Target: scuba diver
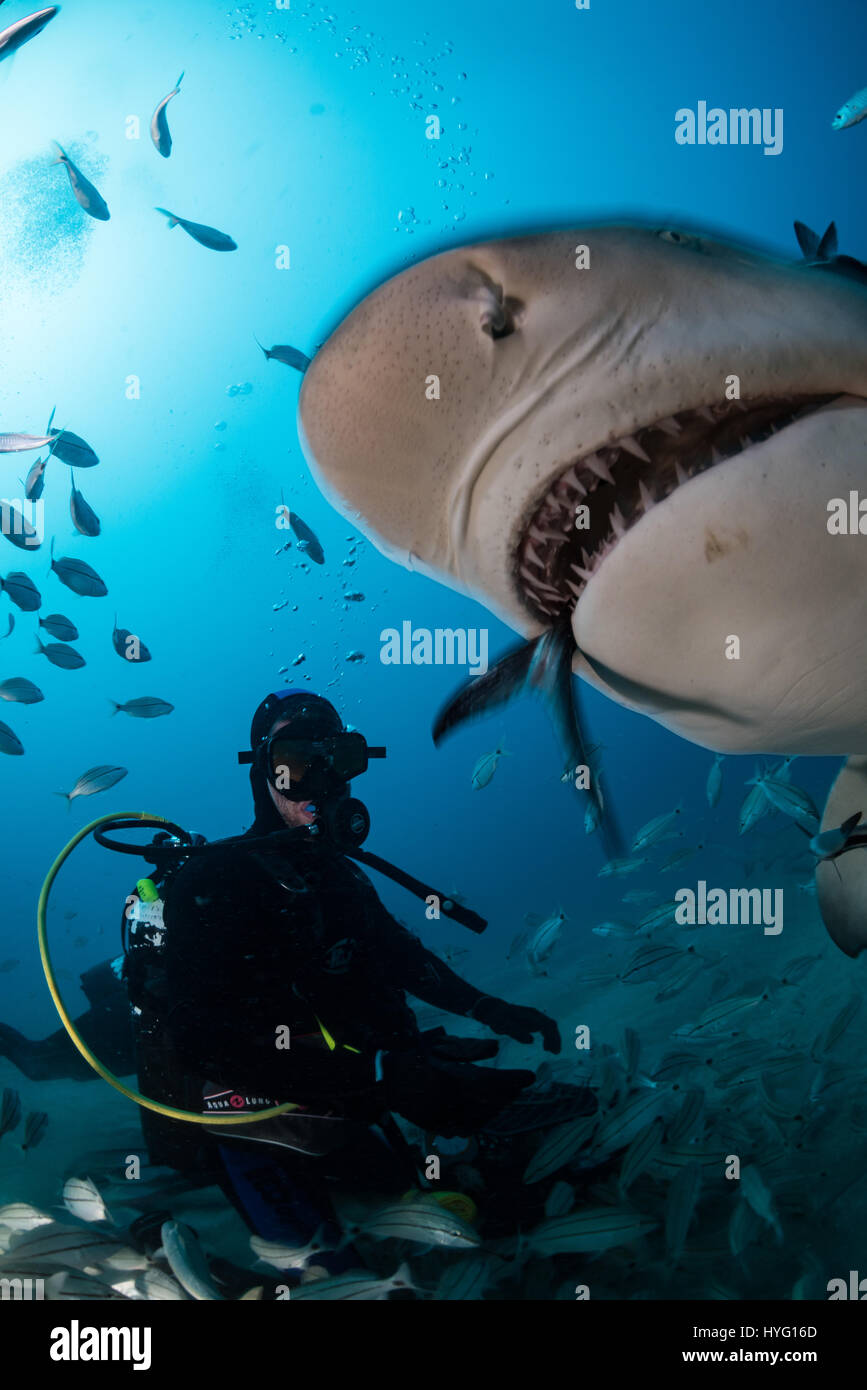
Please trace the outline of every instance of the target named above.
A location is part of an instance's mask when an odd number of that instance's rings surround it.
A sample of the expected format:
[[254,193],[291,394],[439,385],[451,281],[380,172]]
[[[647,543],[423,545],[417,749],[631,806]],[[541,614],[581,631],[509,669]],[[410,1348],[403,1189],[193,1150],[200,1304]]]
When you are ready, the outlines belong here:
[[[417,1183],[415,1163],[391,1112],[434,1135],[470,1135],[505,1109],[536,1079],[531,1070],[494,1070],[474,1064],[497,1054],[494,1040],[448,1037],[442,1028],[421,1033],[406,994],[528,1044],[538,1032],[549,1052],[560,1051],[558,1026],[538,1010],[501,1001],[465,982],[388,913],[363,870],[350,858],[367,829],[366,810],[349,795],[351,779],[366,769],[370,751],[361,735],[346,730],[333,704],[295,687],[268,696],[253,716],[248,754],[255,820],[245,835],[217,842],[190,856],[165,886],[163,971],[154,1007],[140,1028],[147,1036],[139,1072],[143,1090],[204,1113],[246,1112],[291,1101],[299,1108],[274,1120],[215,1131],[226,1190],[252,1229],[265,1238],[303,1244],[318,1231],[337,1244],[327,1184],[343,1178],[356,1190],[398,1193]],[[352,1251],[321,1259],[331,1273],[358,1263]]]
[[[431,1139],[487,1135],[508,1149],[516,1135],[596,1110],[595,1096],[583,1087],[562,1086],[539,1106],[534,1071],[477,1066],[498,1053],[496,1039],[449,1037],[442,1027],[421,1032],[407,995],[529,1045],[538,1033],[549,1053],[562,1048],[557,1024],[544,1013],[491,996],[462,979],[387,912],[357,860],[365,861],[423,897],[432,890],[360,847],[370,825],[365,807],[350,795],[350,781],[386,750],[369,748],[361,734],[346,730],[333,704],[306,690],[294,688],[268,695],[253,715],[249,750],[237,756],[249,765],[255,817],[245,834],[208,844],[197,836],[158,835],[150,851],[95,837],[107,847],[143,854],[159,867],[128,896],[124,912],[125,956],[95,969],[104,994],[77,1023],[88,1046],[117,1073],[138,1072],[140,1090],[160,1103],[204,1115],[245,1114],[289,1102],[296,1108],[278,1117],[239,1126],[192,1125],[142,1108],[140,1115],[150,1158],[200,1182],[218,1182],[252,1231],[265,1239],[302,1246],[316,1236],[333,1250],[317,1258],[328,1273],[359,1265],[359,1256],[341,1240],[331,1197],[339,1182],[352,1193],[399,1195],[420,1185],[421,1157],[393,1118],[400,1115]],[[0,1050],[33,1077],[95,1075],[62,1033],[34,1044],[0,1025]],[[442,911],[478,931],[486,924],[471,911],[443,899]]]

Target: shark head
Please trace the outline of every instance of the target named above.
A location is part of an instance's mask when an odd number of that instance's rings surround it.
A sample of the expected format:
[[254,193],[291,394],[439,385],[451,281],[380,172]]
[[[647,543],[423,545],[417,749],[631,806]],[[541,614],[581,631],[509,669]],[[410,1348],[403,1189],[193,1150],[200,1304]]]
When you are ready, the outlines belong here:
[[867,537],[828,533],[829,503],[867,489],[867,286],[688,232],[608,225],[489,242],[443,253],[404,271],[362,300],[321,348],[305,375],[299,405],[302,442],[321,488],[388,556],[477,598],[521,635],[535,638],[554,623],[571,623],[577,646],[573,668],[624,705],[650,715],[694,742],[729,752],[844,753],[867,751]]

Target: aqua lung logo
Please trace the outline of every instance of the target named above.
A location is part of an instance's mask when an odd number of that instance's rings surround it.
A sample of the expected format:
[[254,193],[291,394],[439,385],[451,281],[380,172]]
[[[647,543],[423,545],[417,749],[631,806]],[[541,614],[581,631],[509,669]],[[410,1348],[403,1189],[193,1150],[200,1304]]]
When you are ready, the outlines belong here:
[[44,1300],[44,1278],[15,1277],[13,1278],[0,1278],[0,1301],[12,1300],[21,1301]]
[[120,1361],[133,1362],[133,1370],[148,1370],[151,1364],[151,1328],[142,1326],[126,1327],[107,1327],[81,1326],[78,1320],[72,1320],[68,1327],[55,1327],[51,1333],[50,1358],[55,1361]]
[[698,101],[696,112],[689,108],[681,108],[675,112],[675,141],[681,145],[748,145],[763,146],[765,155],[779,155],[783,148],[783,108],[734,108],[727,110],[715,107],[708,109],[706,101]]
[[8,538],[14,536],[21,537],[21,546],[31,548],[40,548],[44,531],[44,504],[41,500],[29,502],[18,499],[0,498],[0,532]]
[[404,620],[399,628],[383,629],[380,634],[381,649],[380,660],[385,665],[450,665],[467,666],[472,676],[484,675],[488,668],[488,629],[441,629],[413,628],[411,621]]

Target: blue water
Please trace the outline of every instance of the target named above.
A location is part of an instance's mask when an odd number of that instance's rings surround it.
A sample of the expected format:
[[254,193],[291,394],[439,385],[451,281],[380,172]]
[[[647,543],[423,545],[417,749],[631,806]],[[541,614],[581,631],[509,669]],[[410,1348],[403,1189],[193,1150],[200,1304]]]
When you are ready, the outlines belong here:
[[[261,356],[253,337],[313,351],[362,293],[409,263],[447,247],[516,231],[631,216],[662,226],[703,227],[795,259],[794,217],[820,230],[836,218],[844,253],[867,254],[863,153],[867,127],[832,133],[832,113],[865,81],[863,5],[839,0],[823,13],[782,4],[592,3],[590,10],[446,0],[415,18],[403,4],[222,6],[200,0],[120,7],[79,0],[0,70],[0,263],[2,267],[1,428],[41,433],[50,413],[94,445],[101,464],[75,477],[104,524],[99,539],[82,538],[70,525],[67,466],[53,459],[46,474],[44,547],[30,556],[3,544],[2,572],[25,569],[43,593],[43,612],[63,612],[79,626],[83,671],[60,671],[33,654],[33,616],[17,611],[15,633],[0,645],[0,677],[29,676],[45,691],[44,703],[0,709],[27,751],[2,763],[4,877],[1,956],[21,963],[0,975],[0,1018],[35,1037],[56,1027],[36,948],[35,903],[42,877],[67,838],[94,814],[149,809],[216,839],[250,823],[246,772],[236,765],[254,707],[270,688],[305,682],[389,753],[357,785],[373,816],[369,847],[465,899],[492,922],[484,939],[426,919],[421,904],[377,880],[385,903],[430,945],[470,948],[457,967],[476,983],[555,1012],[567,1036],[588,1017],[614,1047],[633,1018],[633,997],[582,994],[581,970],[615,958],[590,928],[605,918],[631,915],[618,899],[640,879],[598,879],[605,856],[598,836],[585,836],[581,801],[557,780],[561,757],[544,708],[527,697],[433,749],[430,723],[462,675],[448,668],[381,665],[378,636],[384,627],[488,627],[494,656],[515,638],[479,605],[390,563],[322,498],[307,472],[296,433],[297,374]],[[628,831],[681,802],[686,841],[711,843],[683,881],[742,882],[737,816],[754,760],[727,758],[722,802],[709,814],[703,788],[712,756],[585,690],[587,726],[604,749],[605,787]],[[87,844],[65,869],[53,896],[52,941],[71,1011],[84,1007],[77,974],[114,951],[130,865]],[[684,148],[674,142],[674,111],[698,104],[784,108],[785,145],[777,158],[754,147]],[[801,894],[788,955],[824,950],[822,999],[858,988],[864,972],[828,945],[813,898]],[[506,948],[528,912],[547,915],[561,905],[570,919],[543,980],[505,963]],[[50,537],[58,554],[87,560],[109,585],[107,598],[77,598],[47,572]],[[83,215],[52,152],[56,138],[92,179],[112,209],[104,225]],[[310,565],[274,525],[282,494],[321,538],[327,563]],[[231,233],[239,250],[223,257],[206,251],[152,210],[157,205]],[[94,764],[121,764],[130,774],[108,794],[67,804],[57,796]],[[150,112],[184,69],[183,88],[167,109],[175,150],[162,161],[147,136]],[[111,715],[111,701],[156,694],[176,706],[171,717],[150,722]],[[151,664],[124,665],[110,646],[114,614],[152,649]],[[82,1143],[73,1106],[53,1122],[52,1161],[61,1169]],[[821,806],[839,760],[796,763],[799,781]],[[29,1180],[8,1139],[0,1148],[0,1194],[18,1195]],[[470,786],[476,758],[500,745],[510,752],[485,790]],[[4,457],[2,487],[12,497],[35,454]],[[41,1107],[40,1089],[0,1061],[0,1079]],[[782,957],[750,942],[752,974],[773,975]],[[98,1084],[84,1088],[91,1127],[100,1125]],[[763,825],[796,849],[790,824],[778,816]],[[438,111],[443,139],[424,140],[424,117]],[[698,996],[686,993],[667,1007],[693,1018]],[[105,1124],[131,1108],[105,1092]],[[642,995],[648,1037],[658,1041],[652,1000]],[[836,1252],[845,1271],[852,1251],[841,1233]],[[281,245],[290,247],[290,269],[274,268]]]

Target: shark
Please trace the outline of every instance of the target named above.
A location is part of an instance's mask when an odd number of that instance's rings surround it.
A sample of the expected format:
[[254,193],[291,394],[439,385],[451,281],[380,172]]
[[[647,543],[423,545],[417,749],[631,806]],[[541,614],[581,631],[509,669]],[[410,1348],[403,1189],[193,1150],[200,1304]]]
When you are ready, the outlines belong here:
[[[867,805],[867,535],[829,526],[829,513],[840,500],[867,496],[867,284],[835,267],[836,237],[799,263],[697,231],[629,224],[568,228],[486,241],[432,255],[379,285],[351,310],[317,350],[301,381],[298,427],[302,446],[320,490],[391,559],[477,599],[521,637],[521,643],[455,699],[438,719],[435,735],[530,684],[554,689],[563,719],[564,667],[624,706],[717,753],[840,755],[848,759],[829,800],[826,823]],[[852,852],[817,867],[820,907],[832,939],[850,956],[867,947],[867,856]],[[565,733],[570,758],[582,754],[575,720]]]

